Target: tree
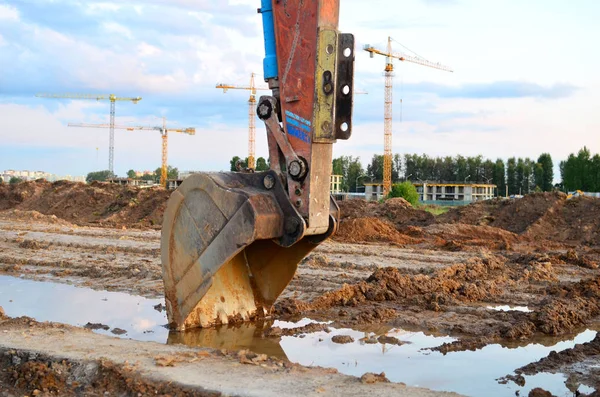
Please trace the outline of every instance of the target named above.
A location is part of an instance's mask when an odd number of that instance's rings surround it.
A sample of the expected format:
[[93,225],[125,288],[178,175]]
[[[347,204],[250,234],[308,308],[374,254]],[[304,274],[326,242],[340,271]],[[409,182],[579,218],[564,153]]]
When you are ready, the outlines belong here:
[[333,175],[341,175],[342,177],[341,190],[346,192],[350,191],[357,192],[357,179],[360,179],[360,176],[364,175],[364,170],[360,161],[359,157],[347,156],[341,156],[332,160]]
[[0,184],[4,183],[4,179],[0,176]]
[[[175,180],[179,178],[179,173],[178,168],[170,166],[167,166],[167,179],[170,179]],[[162,172],[162,167],[160,167],[155,170],[154,175],[154,179],[156,180],[160,180]]]
[[100,171],[92,172],[88,173],[88,174],[85,181],[89,183],[93,181],[105,181],[113,177],[115,177],[114,176],[111,171],[107,170],[103,170],[105,171]]
[[419,199],[418,193],[415,187],[412,183],[406,181],[401,183],[392,185],[392,187],[389,193],[387,198],[399,197],[403,198],[414,206],[418,203]]
[[359,157],[349,156],[348,168],[346,177],[349,190],[354,192],[358,192],[358,182],[360,178],[365,175],[364,170],[360,161]]
[[[230,161],[230,171],[234,172],[238,171],[237,167],[237,163],[241,160],[243,160],[238,156],[234,156]],[[241,165],[242,168],[246,168],[247,166],[247,161],[245,161],[245,165],[243,161]]]
[[460,155],[457,155],[455,161],[455,181],[463,182],[467,177],[469,174],[468,175],[468,170],[467,159]]
[[258,157],[257,161],[256,162],[256,171],[260,172],[262,171],[266,171],[270,168],[266,160],[262,157]]
[[136,172],[132,169],[127,172],[127,177],[131,179],[135,179],[137,177]]
[[587,191],[596,191],[600,190],[600,156],[597,154],[592,157],[588,147],[583,147],[576,155],[570,154],[567,160],[560,163],[561,174],[563,182],[563,186],[566,191],[580,190]]
[[494,176],[493,181],[497,186],[497,190],[498,196],[504,196],[506,193],[506,186],[505,165],[503,159],[497,159],[494,168]]
[[371,162],[367,167],[367,176],[373,180],[378,182],[383,181],[383,167],[384,159],[382,155],[375,154],[372,159]]
[[541,167],[540,179],[539,182],[536,178],[536,185],[538,185],[542,191],[553,191],[554,170],[554,166],[551,155],[548,153],[542,153],[538,158],[537,162]]
[[509,158],[507,162],[506,181],[508,188],[509,195],[519,194],[519,190],[517,185],[516,172],[516,159],[513,157]]
[[14,185],[23,182],[23,179],[14,176],[10,178],[9,183],[9,184]]

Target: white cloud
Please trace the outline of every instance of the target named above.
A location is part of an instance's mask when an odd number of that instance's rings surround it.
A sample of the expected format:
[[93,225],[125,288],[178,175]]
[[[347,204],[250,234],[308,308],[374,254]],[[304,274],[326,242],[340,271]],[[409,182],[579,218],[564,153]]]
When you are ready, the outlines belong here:
[[145,42],[141,42],[137,47],[137,52],[138,56],[143,57],[155,56],[161,54],[161,50],[160,49]]
[[0,4],[0,20],[16,21],[20,20],[19,13],[16,7],[5,4]]
[[129,39],[133,39],[133,35],[130,29],[124,26],[114,22],[106,22],[102,24],[104,29],[107,33],[114,33],[125,37]]

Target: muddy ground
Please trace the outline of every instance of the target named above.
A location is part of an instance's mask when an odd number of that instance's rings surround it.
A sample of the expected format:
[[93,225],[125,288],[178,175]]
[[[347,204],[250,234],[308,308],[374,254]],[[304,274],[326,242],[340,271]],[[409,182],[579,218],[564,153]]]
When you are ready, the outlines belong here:
[[[440,347],[441,352],[480,348],[491,343],[523,343],[534,338],[571,334],[585,327],[598,329],[600,323],[600,200],[582,197],[570,200],[560,193],[533,194],[519,200],[494,200],[452,210],[438,217],[412,207],[399,198],[382,204],[353,201],[341,203],[342,219],[338,235],[320,246],[302,262],[296,275],[276,305],[274,317],[290,321],[304,316],[332,321],[334,326],[359,328],[381,324],[442,332],[458,337],[459,341]],[[14,187],[0,186],[0,274],[79,285],[101,290],[120,291],[156,298],[163,296],[158,230],[167,193],[160,189],[138,190],[101,184],[84,185],[64,183],[31,182]],[[527,367],[524,373],[554,370],[574,375],[600,362],[600,353],[594,345],[582,352],[552,356],[552,364]],[[592,373],[587,376],[577,375],[585,384],[600,391],[600,377]],[[489,310],[490,305],[526,306],[530,312]]]

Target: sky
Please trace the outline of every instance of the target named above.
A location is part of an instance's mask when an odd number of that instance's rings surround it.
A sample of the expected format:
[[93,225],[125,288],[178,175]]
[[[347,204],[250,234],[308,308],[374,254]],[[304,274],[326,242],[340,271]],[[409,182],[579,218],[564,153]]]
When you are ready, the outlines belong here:
[[[130,0],[126,1],[0,0],[0,169],[40,170],[61,175],[81,175],[108,168],[108,129],[70,128],[67,123],[107,123],[110,103],[36,98],[35,93],[92,93],[144,98],[137,104],[119,101],[116,106],[117,125],[159,125],[164,115],[172,128],[196,127],[196,135],[170,134],[169,139],[169,164],[183,170],[226,170],[233,155],[247,156],[247,92],[234,90],[224,93],[214,87],[219,83],[247,85],[253,71],[262,85],[263,42],[258,0]],[[600,152],[600,111],[600,53],[596,50],[599,34],[600,2],[589,0],[569,2],[554,0],[370,0],[341,0],[340,30],[356,35],[355,87],[369,94],[355,96],[353,137],[334,144],[334,156],[346,155],[359,156],[365,166],[374,154],[383,152],[384,58],[360,51],[366,43],[384,49],[389,35],[394,39],[394,51],[413,51],[431,61],[451,66],[453,74],[404,62],[395,62],[393,140],[393,153],[424,153],[431,156],[463,154],[505,159],[512,156],[537,158],[541,152],[549,152],[557,163],[585,145],[594,153]],[[115,172],[123,176],[129,169],[153,170],[161,165],[161,140],[158,131],[115,131]],[[266,137],[262,123],[257,119],[257,155],[267,157]]]

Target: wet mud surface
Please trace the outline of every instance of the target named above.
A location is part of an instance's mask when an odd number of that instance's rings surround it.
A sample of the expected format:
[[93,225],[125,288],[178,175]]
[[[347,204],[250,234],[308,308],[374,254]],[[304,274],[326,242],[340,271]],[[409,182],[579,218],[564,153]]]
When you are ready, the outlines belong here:
[[[326,330],[368,330],[379,326],[391,329],[411,329],[452,338],[430,348],[429,354],[452,355],[485,350],[492,346],[526,346],[543,338],[559,338],[553,341],[572,340],[577,333],[597,329],[600,322],[600,214],[600,202],[586,197],[568,200],[562,194],[540,194],[513,201],[495,200],[453,210],[438,217],[409,207],[401,199],[380,204],[356,201],[341,203],[342,218],[339,234],[321,245],[301,263],[297,273],[277,303],[273,314],[275,320],[293,322],[305,317],[328,323],[309,330],[292,331],[267,323],[260,329],[242,331],[252,336],[259,335],[267,349],[280,350],[278,339],[293,338],[300,341],[300,335],[326,335],[329,341],[333,335]],[[160,256],[160,232],[151,224],[161,221],[161,213],[142,210],[145,202],[139,192],[130,194],[128,203],[103,220],[81,217],[75,208],[66,206],[67,186],[32,186],[20,192],[4,192],[13,204],[0,215],[0,275],[136,295],[153,307],[162,305],[163,289]],[[572,378],[584,368],[595,368],[599,355],[586,347],[584,352],[552,356],[556,363],[512,375],[534,377],[557,376],[588,387],[599,387],[592,381],[598,372],[585,370],[588,375]],[[126,332],[122,337],[132,337],[132,324],[108,323],[101,319],[85,318],[77,326],[100,327],[96,332],[107,333],[116,328]],[[189,341],[202,345],[220,339],[201,332],[171,336],[165,331],[165,338],[180,342]],[[354,341],[336,346],[380,346],[379,335],[354,335]],[[98,203],[109,206],[120,199],[86,188],[89,196],[98,195]],[[53,190],[55,195],[65,194],[57,206],[41,194]],[[540,356],[507,369],[499,378],[544,357]],[[373,368],[372,374],[384,372],[391,381],[400,381],[385,368]],[[159,193],[147,193],[148,203],[158,200]],[[240,331],[220,330],[235,339]],[[160,320],[165,314],[155,310]]]

